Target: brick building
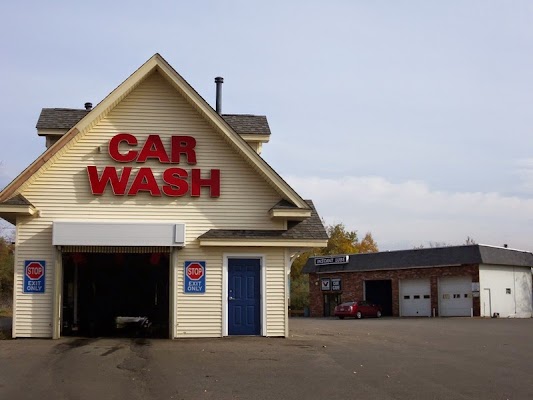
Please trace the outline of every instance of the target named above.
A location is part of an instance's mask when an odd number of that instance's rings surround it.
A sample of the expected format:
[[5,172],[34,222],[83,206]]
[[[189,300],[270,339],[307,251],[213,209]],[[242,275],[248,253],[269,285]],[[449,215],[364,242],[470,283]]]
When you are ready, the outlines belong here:
[[349,300],[366,300],[383,306],[383,315],[400,316],[471,316],[532,317],[532,281],[533,253],[505,248],[480,245],[469,245],[437,248],[420,249],[310,258],[302,271],[309,274],[310,296],[310,313],[311,317],[331,316],[336,305]]

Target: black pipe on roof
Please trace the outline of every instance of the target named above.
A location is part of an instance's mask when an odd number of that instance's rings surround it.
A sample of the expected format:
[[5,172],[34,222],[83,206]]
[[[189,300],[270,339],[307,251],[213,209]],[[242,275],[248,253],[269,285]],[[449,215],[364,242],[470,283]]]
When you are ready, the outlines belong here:
[[217,77],[215,78],[216,88],[216,112],[219,114],[223,113],[222,112],[222,85],[224,81],[223,77]]

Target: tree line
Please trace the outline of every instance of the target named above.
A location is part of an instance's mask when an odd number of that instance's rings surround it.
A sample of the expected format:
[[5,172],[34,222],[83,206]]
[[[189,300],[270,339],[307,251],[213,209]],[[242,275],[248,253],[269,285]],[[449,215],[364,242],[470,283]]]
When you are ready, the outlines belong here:
[[7,238],[0,236],[0,316],[3,310],[11,308],[13,293],[14,267],[14,246],[11,241]]

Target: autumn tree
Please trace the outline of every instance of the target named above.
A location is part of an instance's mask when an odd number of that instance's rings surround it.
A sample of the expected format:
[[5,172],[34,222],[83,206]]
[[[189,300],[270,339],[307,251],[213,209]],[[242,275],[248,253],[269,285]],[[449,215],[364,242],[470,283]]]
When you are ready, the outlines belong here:
[[378,245],[374,240],[370,232],[366,233],[362,240],[358,239],[357,231],[351,231],[347,230],[343,223],[327,226],[326,229],[329,237],[327,246],[323,248],[315,248],[299,255],[292,265],[291,272],[291,305],[294,309],[298,309],[302,308],[308,304],[309,289],[308,284],[308,277],[303,275],[301,272],[309,257],[313,256],[343,254],[369,253],[378,251]]
[[291,277],[294,279],[301,275],[301,271],[306,263],[308,258],[312,256],[344,254],[370,253],[379,251],[377,243],[374,240],[371,233],[367,232],[362,240],[358,239],[357,231],[348,231],[342,222],[338,224],[327,226],[326,229],[329,237],[327,246],[323,248],[315,248],[299,255],[292,265],[291,272]]

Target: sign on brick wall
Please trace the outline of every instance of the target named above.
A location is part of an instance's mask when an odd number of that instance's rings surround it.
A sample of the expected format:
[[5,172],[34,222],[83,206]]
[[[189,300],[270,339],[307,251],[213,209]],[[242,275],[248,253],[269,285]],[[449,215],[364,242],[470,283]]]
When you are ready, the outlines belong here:
[[349,255],[345,255],[341,256],[318,257],[314,259],[314,266],[325,265],[344,264],[348,263],[349,259]]

